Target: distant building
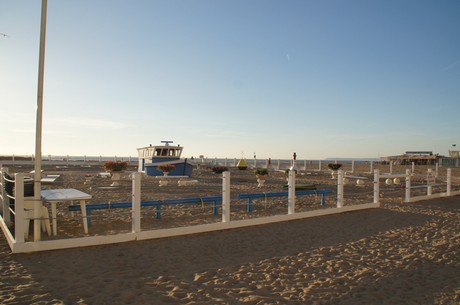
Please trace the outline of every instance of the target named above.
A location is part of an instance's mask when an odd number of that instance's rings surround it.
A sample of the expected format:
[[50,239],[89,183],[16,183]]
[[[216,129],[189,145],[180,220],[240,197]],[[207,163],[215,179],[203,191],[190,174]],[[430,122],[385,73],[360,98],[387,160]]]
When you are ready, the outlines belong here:
[[392,156],[386,157],[387,161],[392,163],[395,165],[409,165],[413,163],[416,165],[435,165],[439,161],[440,157],[438,154],[435,154],[431,151],[407,151],[402,155]]
[[384,161],[389,162],[395,165],[410,165],[413,163],[416,165],[436,165],[436,163],[442,166],[453,166],[458,167],[460,158],[459,155],[459,151],[449,151],[449,157],[443,156],[438,155],[440,154],[435,154],[431,151],[406,151],[403,155],[390,156],[383,158]]

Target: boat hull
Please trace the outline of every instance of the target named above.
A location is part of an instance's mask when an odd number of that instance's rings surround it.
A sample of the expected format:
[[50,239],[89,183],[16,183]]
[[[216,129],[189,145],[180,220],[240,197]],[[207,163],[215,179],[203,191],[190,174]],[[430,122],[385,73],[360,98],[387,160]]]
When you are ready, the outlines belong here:
[[165,162],[163,159],[161,162],[155,162],[155,159],[154,162],[146,164],[144,166],[145,171],[146,175],[151,176],[162,176],[164,175],[162,171],[158,169],[158,166],[161,165],[167,164],[171,164],[175,165],[175,169],[169,172],[168,176],[185,176],[192,177],[193,165],[187,162],[187,160],[179,160],[168,162],[169,161]]

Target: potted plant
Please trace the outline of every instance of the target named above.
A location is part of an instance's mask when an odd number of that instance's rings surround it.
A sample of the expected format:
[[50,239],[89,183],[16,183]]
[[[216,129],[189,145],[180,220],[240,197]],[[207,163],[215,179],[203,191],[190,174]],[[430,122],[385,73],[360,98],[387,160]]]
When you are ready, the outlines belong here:
[[342,164],[338,163],[330,163],[329,162],[328,167],[332,172],[331,173],[331,177],[332,175],[331,179],[335,179],[335,172],[341,168],[342,166]]
[[256,175],[258,184],[258,187],[262,187],[264,184],[268,175],[268,169],[264,168],[258,168],[254,170],[254,174]]
[[170,172],[175,169],[175,165],[171,164],[164,164],[162,165],[158,165],[158,169],[163,172],[164,176],[167,176],[169,173]]
[[334,171],[335,171],[341,168],[342,166],[342,164],[338,163],[329,163],[328,166],[328,168]]
[[103,168],[107,171],[112,173],[112,177],[111,177],[113,182],[110,186],[119,186],[119,182],[118,182],[121,178],[121,171],[126,170],[128,165],[127,162],[121,161],[107,161],[103,164]]
[[107,161],[103,164],[103,168],[107,171],[112,172],[119,172],[127,169],[128,164],[126,163],[128,162],[120,161]]

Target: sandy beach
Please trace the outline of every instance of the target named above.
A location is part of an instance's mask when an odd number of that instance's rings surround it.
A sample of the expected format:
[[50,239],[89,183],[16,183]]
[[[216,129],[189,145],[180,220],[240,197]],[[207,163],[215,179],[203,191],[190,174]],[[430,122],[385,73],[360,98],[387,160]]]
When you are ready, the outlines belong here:
[[[3,235],[0,239],[1,255],[0,304],[460,304],[460,200],[459,196],[408,204],[397,200],[384,200],[381,208],[253,227],[195,235],[113,245],[12,255]],[[204,183],[182,191],[183,195],[166,188],[153,190],[165,196],[169,192],[179,196],[190,196],[200,188],[220,193],[219,183],[198,173],[196,178]],[[70,185],[71,180],[78,188],[95,186],[84,186],[83,180],[74,181],[63,175],[61,185]],[[283,183],[281,177],[266,187],[276,189]],[[63,231],[66,227],[64,220],[60,225]]]

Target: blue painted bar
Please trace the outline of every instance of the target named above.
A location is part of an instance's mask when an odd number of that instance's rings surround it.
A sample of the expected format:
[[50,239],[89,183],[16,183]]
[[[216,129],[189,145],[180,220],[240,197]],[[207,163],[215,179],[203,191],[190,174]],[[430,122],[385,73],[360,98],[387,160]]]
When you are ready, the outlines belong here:
[[[141,202],[141,207],[145,207],[152,206],[156,207],[156,213],[155,218],[160,219],[161,217],[161,205],[187,204],[200,203],[204,206],[204,202],[205,203],[213,202],[213,211],[214,215],[218,215],[219,204],[222,200],[222,196],[212,196],[208,197],[190,198],[158,200],[145,201]],[[86,207],[88,222],[89,226],[91,222],[91,211],[94,210],[108,209],[123,208],[129,208],[132,206],[132,202],[115,202],[113,203],[101,203],[87,204]],[[80,205],[71,205],[68,207],[69,211],[81,211]]]
[[[204,206],[205,203],[213,202],[213,214],[218,216],[219,204],[222,200],[222,196],[211,196],[209,197],[185,198],[177,199],[157,200],[145,201],[141,202],[141,207],[146,207],[151,206],[156,207],[156,218],[161,220],[161,205],[188,204],[200,203]],[[129,208],[132,206],[132,202],[116,202],[112,203],[101,203],[87,204],[86,207],[89,226],[91,223],[91,211],[94,210],[108,209],[125,208]],[[238,194],[238,199],[248,199],[247,212],[253,212],[253,207],[252,200],[260,198],[285,197],[288,197],[288,192],[273,192],[269,193]],[[332,190],[306,190],[295,192],[296,196],[321,194],[321,205],[325,206],[325,195],[332,193]],[[67,208],[71,211],[81,211],[80,205],[71,205]]]
[[[282,197],[286,197],[288,196],[288,192],[273,192],[269,193],[263,193],[243,194],[239,194],[238,199],[248,199],[247,212],[253,212],[252,199],[263,198]],[[308,195],[321,194],[321,205],[324,206],[325,204],[325,195],[332,193],[332,191],[330,190],[306,190],[304,191],[296,191],[295,194],[297,196]]]

